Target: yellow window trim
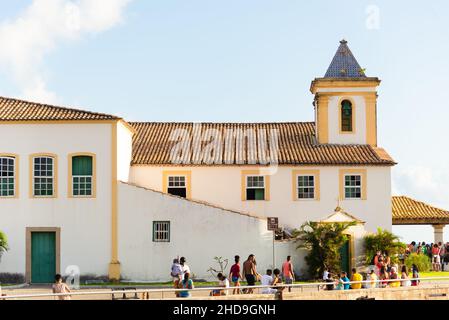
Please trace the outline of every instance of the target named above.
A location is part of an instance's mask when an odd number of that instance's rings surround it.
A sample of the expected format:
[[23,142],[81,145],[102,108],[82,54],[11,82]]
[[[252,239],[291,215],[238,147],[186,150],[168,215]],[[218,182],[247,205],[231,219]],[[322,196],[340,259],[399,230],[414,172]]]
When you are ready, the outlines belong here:
[[[353,98],[345,96],[346,97],[341,97],[338,102],[339,123],[339,133],[342,134],[355,134],[356,132],[356,104]],[[345,99],[351,102],[352,106],[352,130],[350,131],[342,131],[342,103]]]
[[172,171],[163,171],[162,176],[162,181],[163,191],[164,193],[168,193],[168,177],[171,176],[185,176],[186,178],[186,197],[187,199],[191,199],[191,171],[189,170],[185,170],[179,171],[176,170]]
[[328,120],[329,118],[328,113],[329,97],[327,96],[323,96],[320,94],[321,95],[317,95],[317,104],[316,109],[317,107],[317,114],[316,114],[318,126],[317,133],[318,131],[318,137],[319,143],[325,144],[329,142],[329,129]]
[[377,95],[374,95],[365,97],[366,113],[366,143],[373,146],[377,146]]
[[[343,200],[366,200],[367,198],[367,170],[365,169],[340,169],[339,172],[339,183],[340,199]],[[362,192],[361,199],[347,199],[345,198],[344,185],[344,179],[345,175],[360,175],[362,178]]]
[[3,196],[5,197],[0,196],[1,201],[2,200],[11,199],[15,199],[19,198],[19,162],[20,158],[18,154],[6,153],[0,153],[0,157],[8,157],[13,158],[15,159],[14,164],[14,196]]
[[268,175],[264,174],[264,170],[258,169],[254,170],[242,170],[241,173],[241,200],[244,201],[261,201],[259,200],[247,200],[246,195],[246,184],[247,180],[246,177],[249,176],[259,176],[263,175],[264,176],[265,192],[264,196],[265,200],[263,201],[270,201],[270,175]]
[[[292,170],[292,200],[295,201],[312,201],[314,200],[319,201],[320,199],[320,171],[318,170]],[[299,199],[298,197],[297,186],[297,177],[299,176],[313,176],[315,177],[314,181],[315,185],[314,199]]]
[[[96,186],[97,182],[96,171],[96,155],[95,153],[85,152],[79,152],[77,153],[70,153],[68,156],[68,198],[96,198]],[[73,193],[72,186],[73,182],[72,173],[72,158],[76,156],[90,156],[92,157],[93,167],[93,172],[92,191],[92,195],[90,196],[74,196]]]
[[[50,199],[58,197],[58,155],[51,153],[34,153],[29,156],[29,197],[33,199]],[[53,196],[34,196],[34,158],[38,157],[44,157],[53,158],[54,163],[53,164]]]

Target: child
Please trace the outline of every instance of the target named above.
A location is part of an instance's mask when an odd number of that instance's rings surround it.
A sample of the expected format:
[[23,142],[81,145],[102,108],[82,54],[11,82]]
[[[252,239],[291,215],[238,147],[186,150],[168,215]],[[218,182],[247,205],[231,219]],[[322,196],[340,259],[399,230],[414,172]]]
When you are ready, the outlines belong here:
[[[179,259],[177,258],[175,258],[171,267],[171,275],[173,279],[173,284],[174,288],[178,288],[179,286],[179,284],[182,279],[183,272],[181,264],[179,263]],[[178,293],[176,293],[176,296],[178,296]]]
[[412,266],[412,278],[415,279],[411,281],[411,286],[418,286],[419,284],[419,280],[416,279],[419,279],[419,271],[416,265],[414,263]]
[[[55,277],[55,282],[52,287],[52,289],[53,293],[57,294],[70,293],[71,291],[67,284],[63,283],[62,275],[58,274]],[[72,298],[68,295],[62,295],[57,297],[60,300],[69,300]]]
[[344,290],[349,290],[350,288],[350,283],[349,285],[350,280],[347,276],[347,274],[344,270],[341,274],[340,281]]

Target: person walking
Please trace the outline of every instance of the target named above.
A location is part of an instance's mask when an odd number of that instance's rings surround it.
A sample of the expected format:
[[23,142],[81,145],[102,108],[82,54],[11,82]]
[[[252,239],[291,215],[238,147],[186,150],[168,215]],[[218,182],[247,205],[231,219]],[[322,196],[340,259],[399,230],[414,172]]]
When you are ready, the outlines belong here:
[[230,270],[229,277],[234,285],[235,289],[233,289],[233,295],[238,294],[240,294],[240,289],[236,288],[240,286],[240,279],[244,280],[243,279],[243,277],[241,273],[240,262],[240,256],[236,255],[234,258],[235,263],[232,265]]
[[[292,264],[291,260],[291,256],[287,256],[287,258],[285,262],[283,263],[282,268],[282,272],[285,284],[293,284],[294,278],[293,264]],[[288,289],[289,292],[291,292],[291,286],[289,286]]]
[[[245,277],[248,286],[254,286],[259,275],[257,272],[256,264],[255,259],[255,255],[251,253],[248,257],[248,259],[244,262],[243,266],[243,270]],[[254,289],[250,288],[246,290],[246,293],[250,293],[249,294],[253,293],[253,290]]]
[[[55,294],[67,294],[71,292],[71,291],[67,284],[64,283],[61,275],[60,274],[56,274],[55,278],[55,282],[52,286],[52,292]],[[70,295],[61,295],[57,297],[60,300],[71,300],[71,299]]]

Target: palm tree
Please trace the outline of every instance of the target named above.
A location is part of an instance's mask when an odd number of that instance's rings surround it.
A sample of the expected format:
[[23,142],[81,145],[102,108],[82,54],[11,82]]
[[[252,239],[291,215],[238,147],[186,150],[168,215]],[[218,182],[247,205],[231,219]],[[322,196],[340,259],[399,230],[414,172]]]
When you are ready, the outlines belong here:
[[346,222],[326,223],[312,222],[310,221],[303,224],[299,230],[295,230],[293,234],[300,243],[297,249],[307,249],[309,252],[305,259],[308,265],[309,273],[313,278],[319,278],[327,267],[335,273],[340,267],[340,249],[348,239],[348,236],[344,234],[344,231],[350,227],[355,225],[355,222]]
[[371,264],[373,258],[377,251],[381,251],[383,253],[387,253],[390,257],[393,263],[397,262],[397,254],[403,253],[406,246],[405,244],[401,242],[399,237],[388,231],[378,228],[377,233],[373,234],[367,234],[364,238],[366,261],[367,264]]

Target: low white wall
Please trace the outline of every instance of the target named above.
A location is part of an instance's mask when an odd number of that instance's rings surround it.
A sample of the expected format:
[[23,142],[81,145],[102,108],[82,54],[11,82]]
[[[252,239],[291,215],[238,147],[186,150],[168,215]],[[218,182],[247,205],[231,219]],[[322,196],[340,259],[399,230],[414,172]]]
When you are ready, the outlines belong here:
[[[266,268],[272,268],[272,232],[266,230],[266,220],[248,216],[199,203],[197,203],[122,183],[119,183],[119,257],[122,267],[122,278],[136,280],[156,281],[169,280],[170,269],[173,258],[177,256],[185,256],[193,274],[198,278],[210,279],[211,275],[206,271],[211,267],[217,268],[213,257],[220,256],[229,259],[228,271],[233,262],[234,255],[240,255],[242,263],[249,254],[256,254],[259,272],[264,273]],[[297,271],[302,267],[298,264],[303,260],[298,255],[295,244],[290,242],[276,243],[276,266],[280,268],[287,255],[292,255],[297,265]],[[159,243],[153,242],[152,235],[153,221],[171,221],[171,238],[169,243]]]

